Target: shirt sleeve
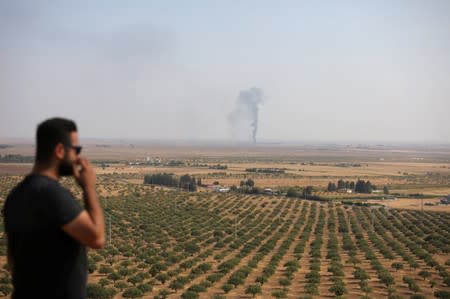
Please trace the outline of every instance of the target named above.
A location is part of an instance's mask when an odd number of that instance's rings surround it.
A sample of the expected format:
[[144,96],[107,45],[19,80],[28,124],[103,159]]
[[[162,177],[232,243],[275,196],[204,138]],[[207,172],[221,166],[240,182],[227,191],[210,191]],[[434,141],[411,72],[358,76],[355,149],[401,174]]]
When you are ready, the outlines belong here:
[[71,221],[77,217],[83,210],[80,204],[68,190],[59,185],[55,185],[48,189],[48,193],[46,195],[46,214],[49,218],[50,222],[59,227],[63,226]]

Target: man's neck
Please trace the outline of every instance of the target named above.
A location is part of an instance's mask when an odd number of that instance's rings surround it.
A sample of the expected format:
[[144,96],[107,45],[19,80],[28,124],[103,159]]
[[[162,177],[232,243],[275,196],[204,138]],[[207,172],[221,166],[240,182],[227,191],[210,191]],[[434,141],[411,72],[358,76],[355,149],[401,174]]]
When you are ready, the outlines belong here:
[[58,181],[60,177],[59,178],[58,172],[56,168],[48,165],[44,165],[36,162],[32,170],[32,174],[37,174],[46,176],[54,180]]

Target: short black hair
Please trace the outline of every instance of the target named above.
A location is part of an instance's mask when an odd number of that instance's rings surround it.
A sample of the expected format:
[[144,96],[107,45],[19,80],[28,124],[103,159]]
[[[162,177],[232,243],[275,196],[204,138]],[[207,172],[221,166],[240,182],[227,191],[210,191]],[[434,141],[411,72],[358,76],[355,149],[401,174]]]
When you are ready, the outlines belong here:
[[35,158],[36,162],[49,162],[53,154],[53,150],[58,143],[61,143],[68,146],[71,145],[70,132],[77,132],[77,127],[74,121],[68,119],[60,118],[52,118],[46,120],[39,124],[37,128],[36,139],[36,156]]

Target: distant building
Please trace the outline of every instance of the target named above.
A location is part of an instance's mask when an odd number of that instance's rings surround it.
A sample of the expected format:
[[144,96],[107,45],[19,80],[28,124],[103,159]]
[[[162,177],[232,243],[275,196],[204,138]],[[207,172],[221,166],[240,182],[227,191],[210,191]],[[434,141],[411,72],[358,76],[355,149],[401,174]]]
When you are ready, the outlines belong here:
[[340,193],[353,193],[353,190],[352,189],[344,188],[340,188],[342,189],[338,189],[337,192]]
[[215,192],[224,193],[230,192],[230,188],[225,186],[214,185],[209,187],[211,189]]
[[273,190],[270,188],[266,188],[262,191],[266,194],[269,195],[273,195]]
[[219,189],[218,187],[218,192],[221,193],[226,193],[230,191],[230,188],[228,187],[220,187]]

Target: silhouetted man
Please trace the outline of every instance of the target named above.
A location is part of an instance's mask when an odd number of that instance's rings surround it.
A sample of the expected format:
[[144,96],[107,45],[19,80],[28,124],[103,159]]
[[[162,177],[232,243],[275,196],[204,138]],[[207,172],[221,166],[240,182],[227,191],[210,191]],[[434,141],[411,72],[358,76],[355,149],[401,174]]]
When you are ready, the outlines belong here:
[[[95,189],[96,174],[89,162],[79,156],[82,148],[79,144],[76,124],[70,120],[59,118],[53,118],[40,123],[37,129],[35,164],[31,173],[24,178],[8,195],[3,209],[5,230],[7,235],[8,263],[12,272],[13,299],[30,298],[45,298],[84,299],[86,295],[87,267],[86,246],[96,249],[103,247],[105,242],[104,217]],[[85,209],[77,202],[72,194],[57,181],[63,176],[73,176],[83,191],[84,197]]]

